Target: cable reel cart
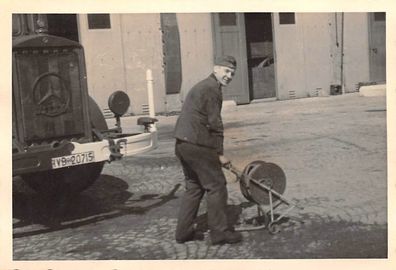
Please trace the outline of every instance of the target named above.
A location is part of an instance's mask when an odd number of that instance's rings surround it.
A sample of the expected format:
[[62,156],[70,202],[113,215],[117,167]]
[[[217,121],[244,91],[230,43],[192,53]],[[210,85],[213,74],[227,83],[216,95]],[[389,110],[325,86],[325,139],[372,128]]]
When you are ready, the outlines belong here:
[[[249,163],[242,172],[237,169],[230,163],[224,165],[224,168],[235,174],[240,184],[241,193],[249,201],[255,203],[257,207],[258,215],[254,221],[256,221],[254,225],[236,228],[237,231],[256,230],[267,228],[272,235],[280,232],[279,221],[286,216],[289,212],[295,208],[303,209],[303,208],[286,199],[282,194],[284,193],[286,186],[286,177],[284,171],[276,164],[259,160]],[[275,215],[275,210],[282,205],[288,206],[281,212]],[[264,208],[265,205],[269,205],[269,210],[265,211]]]

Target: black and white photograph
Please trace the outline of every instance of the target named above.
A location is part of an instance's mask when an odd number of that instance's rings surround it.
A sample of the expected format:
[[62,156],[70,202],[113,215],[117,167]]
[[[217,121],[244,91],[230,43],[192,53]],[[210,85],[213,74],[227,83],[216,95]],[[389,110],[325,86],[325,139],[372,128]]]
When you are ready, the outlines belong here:
[[9,121],[4,124],[2,151],[9,167],[4,166],[1,187],[8,215],[1,215],[1,246],[5,264],[0,263],[0,269],[62,269],[70,262],[82,262],[83,269],[130,269],[136,262],[172,269],[194,266],[215,269],[224,261],[229,269],[239,269],[253,262],[252,269],[271,269],[278,262],[328,262],[327,267],[336,267],[337,262],[349,263],[347,269],[390,269],[395,253],[391,235],[394,224],[391,201],[395,190],[392,167],[392,154],[396,149],[390,137],[394,132],[391,120],[395,96],[390,69],[395,50],[394,13],[389,7],[390,1],[380,1],[374,9],[371,1],[357,1],[372,4],[365,8],[327,6],[314,9],[280,5],[266,9],[266,5],[205,9],[163,9],[126,8],[69,9],[37,7],[30,9],[10,6],[5,13],[8,23],[3,35],[8,44],[1,47],[1,55],[8,57],[8,67],[2,76],[9,83],[1,84],[3,114]]

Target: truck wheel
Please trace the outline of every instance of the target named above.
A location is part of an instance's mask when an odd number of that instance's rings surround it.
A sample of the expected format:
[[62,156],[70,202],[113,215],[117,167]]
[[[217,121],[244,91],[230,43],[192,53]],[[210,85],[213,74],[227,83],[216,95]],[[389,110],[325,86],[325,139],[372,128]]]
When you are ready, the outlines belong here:
[[[53,195],[65,193],[70,194],[68,195],[79,193],[81,192],[93,184],[100,175],[105,162],[96,162],[98,163],[93,163],[75,166],[42,172],[38,172],[22,175],[22,179],[33,189],[37,192],[43,194]],[[89,96],[89,110],[92,128],[96,128],[100,131],[109,129],[104,117],[97,103]]]
[[105,162],[98,162],[96,163],[87,164],[52,170],[32,173],[21,176],[22,178],[32,189],[41,194],[53,195],[66,193],[70,195],[79,193],[91,186],[100,175]]

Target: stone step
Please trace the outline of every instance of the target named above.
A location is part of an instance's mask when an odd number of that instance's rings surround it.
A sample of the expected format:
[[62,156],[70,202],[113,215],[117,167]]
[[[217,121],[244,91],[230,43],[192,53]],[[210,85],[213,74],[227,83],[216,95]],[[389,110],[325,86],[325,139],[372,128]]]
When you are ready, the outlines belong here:
[[385,96],[386,94],[386,84],[379,84],[375,85],[361,86],[359,90],[360,95],[363,96],[369,97],[372,96]]

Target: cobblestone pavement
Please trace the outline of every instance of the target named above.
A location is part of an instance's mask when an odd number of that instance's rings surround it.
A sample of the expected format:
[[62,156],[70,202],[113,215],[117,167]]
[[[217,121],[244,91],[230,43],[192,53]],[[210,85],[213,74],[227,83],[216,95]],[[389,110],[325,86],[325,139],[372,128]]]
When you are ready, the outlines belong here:
[[[266,230],[243,232],[244,239],[242,243],[233,245],[211,246],[206,233],[205,240],[178,244],[173,240],[179,199],[183,191],[183,175],[179,164],[173,153],[172,129],[177,116],[159,117],[160,141],[159,148],[149,153],[106,165],[102,175],[95,184],[67,205],[61,215],[61,223],[54,227],[45,223],[48,216],[41,200],[18,179],[14,181],[13,205],[14,209],[14,229],[13,252],[14,260],[98,260],[173,259],[235,259],[272,258],[387,258],[387,213],[386,112],[385,97],[360,97],[356,93],[342,96],[256,103],[229,109],[224,112],[225,136],[225,152],[236,167],[243,169],[245,165],[254,160],[263,160],[278,164],[286,172],[287,184],[284,196],[305,209],[291,211],[280,223],[281,233],[273,235]],[[233,175],[226,171],[229,194],[229,218],[235,223],[256,215],[256,208],[243,197]],[[206,230],[205,201],[199,211],[198,228]],[[135,119],[123,119],[123,124],[132,125]]]

